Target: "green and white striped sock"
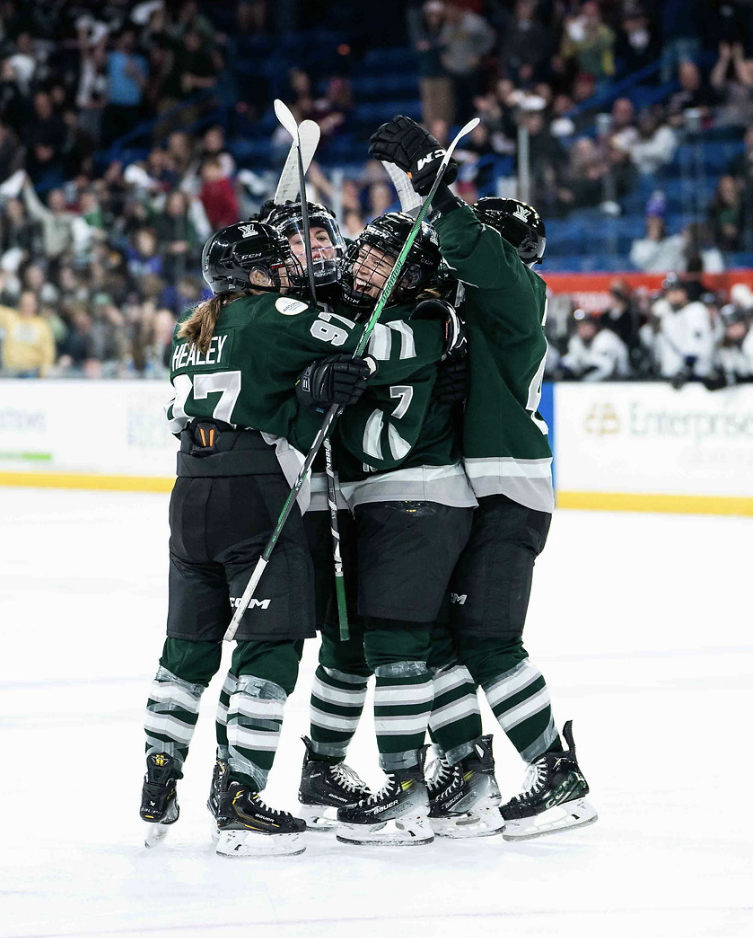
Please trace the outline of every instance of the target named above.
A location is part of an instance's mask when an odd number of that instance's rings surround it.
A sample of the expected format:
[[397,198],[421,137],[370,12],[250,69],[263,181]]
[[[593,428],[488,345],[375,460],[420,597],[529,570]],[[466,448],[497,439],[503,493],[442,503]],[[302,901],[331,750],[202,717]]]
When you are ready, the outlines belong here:
[[475,683],[467,668],[461,664],[453,664],[432,672],[434,698],[429,724],[433,739],[441,747],[450,763],[455,764],[473,751],[473,741],[482,735],[482,724]]
[[417,751],[423,743],[433,702],[433,685],[430,673],[424,661],[402,661],[380,665],[375,668],[376,683],[374,705],[374,715],[380,765],[387,772],[417,766]]
[[559,737],[552,716],[550,696],[545,680],[539,669],[526,658],[509,671],[499,675],[484,686],[484,692],[496,718],[524,761],[531,762],[554,746]]
[[229,669],[220,692],[216,715],[216,731],[217,753],[218,757],[227,761],[229,757],[228,732],[227,727],[230,698],[236,687],[237,678]]
[[186,682],[160,665],[150,689],[144,726],[147,738],[146,743],[146,755],[163,754],[171,756],[176,759],[179,770],[183,766],[197,722],[201,697],[205,686]]
[[314,753],[328,761],[339,762],[344,760],[348,746],[356,731],[366,698],[368,678],[319,665],[316,671],[311,691],[310,706],[310,734]]
[[265,786],[269,772],[272,767],[279,741],[287,693],[277,684],[251,675],[243,674],[237,679],[235,688],[230,695],[227,720],[230,778],[249,786],[255,791],[261,791]]

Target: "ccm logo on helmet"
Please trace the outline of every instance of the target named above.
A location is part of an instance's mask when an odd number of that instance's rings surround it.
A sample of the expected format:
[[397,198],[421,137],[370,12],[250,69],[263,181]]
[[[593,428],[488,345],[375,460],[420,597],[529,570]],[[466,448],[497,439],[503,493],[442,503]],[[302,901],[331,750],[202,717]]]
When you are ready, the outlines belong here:
[[[248,608],[253,608],[258,607],[267,610],[272,600],[268,599],[259,600],[252,598]],[[230,604],[232,608],[238,608],[241,603],[241,598],[231,597],[230,600]]]

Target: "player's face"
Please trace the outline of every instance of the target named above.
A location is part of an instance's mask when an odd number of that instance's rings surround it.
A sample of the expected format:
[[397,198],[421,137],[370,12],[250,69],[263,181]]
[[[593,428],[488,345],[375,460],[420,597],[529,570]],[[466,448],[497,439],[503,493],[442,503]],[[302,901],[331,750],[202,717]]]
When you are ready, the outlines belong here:
[[362,244],[358,256],[353,268],[353,285],[355,290],[371,298],[377,298],[387,280],[396,260],[395,257],[371,245]]
[[[336,251],[328,231],[320,226],[313,226],[310,230],[310,241],[314,263],[335,259]],[[289,243],[294,254],[298,259],[304,268],[306,264],[306,255],[304,238],[302,234],[298,232],[289,238]]]

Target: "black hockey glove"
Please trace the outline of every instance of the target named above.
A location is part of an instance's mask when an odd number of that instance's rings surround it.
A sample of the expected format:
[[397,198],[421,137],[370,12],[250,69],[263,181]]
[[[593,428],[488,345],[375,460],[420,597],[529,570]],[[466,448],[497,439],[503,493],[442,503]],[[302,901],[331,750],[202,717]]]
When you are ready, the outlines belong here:
[[[418,194],[426,195],[430,190],[440,167],[445,151],[436,138],[410,118],[403,116],[397,116],[392,120],[381,125],[370,139],[369,153],[376,159],[393,163],[409,175],[414,189]],[[452,157],[443,178],[443,183],[449,185],[456,179],[458,171],[458,163]]]
[[377,370],[377,366],[373,358],[353,358],[348,354],[330,356],[313,362],[301,374],[295,386],[296,394],[300,406],[308,410],[323,414],[333,405],[346,406],[356,402],[364,391],[368,380]]
[[466,335],[463,321],[454,307],[448,301],[434,298],[430,298],[422,301],[415,307],[411,315],[410,319],[438,319],[445,323],[445,346],[442,361],[453,355],[466,355]]
[[439,364],[437,377],[432,392],[432,399],[442,404],[451,406],[465,400],[469,393],[469,376],[468,359],[466,355],[458,354],[447,358]]

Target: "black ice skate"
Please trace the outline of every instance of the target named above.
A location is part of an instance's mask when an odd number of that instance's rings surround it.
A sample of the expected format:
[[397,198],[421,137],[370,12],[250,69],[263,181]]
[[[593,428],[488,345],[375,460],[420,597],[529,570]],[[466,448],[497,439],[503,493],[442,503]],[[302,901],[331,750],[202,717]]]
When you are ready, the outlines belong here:
[[305,849],[303,834],[306,829],[306,822],[286,812],[273,809],[262,800],[259,794],[234,781],[230,781],[221,797],[217,817],[219,836],[216,851],[218,855],[231,858],[251,857],[291,856],[303,853]]
[[589,793],[589,787],[577,763],[571,720],[564,725],[563,734],[569,748],[561,752],[547,752],[532,763],[528,768],[525,780],[525,790],[502,806],[500,810],[504,823],[503,836],[505,840],[515,840],[528,839],[563,830],[582,827],[597,821],[597,812],[583,797]]
[[214,843],[217,842],[219,836],[217,822],[220,806],[220,802],[223,794],[228,783],[228,762],[218,755],[214,764],[210,791],[206,805],[213,817],[212,831],[211,835]]
[[169,827],[179,819],[179,808],[176,792],[176,783],[178,772],[174,758],[163,754],[154,754],[147,757],[147,770],[143,784],[140,816],[149,825],[145,838],[145,846],[151,848],[163,841],[167,835]]
[[372,793],[355,771],[343,763],[332,764],[314,759],[311,740],[305,735],[302,739],[306,747],[298,796],[302,806],[298,814],[306,820],[308,830],[329,832],[338,828],[336,813],[339,808],[355,806],[360,799],[367,797]]
[[428,820],[429,805],[427,792],[422,771],[419,767],[387,773],[387,782],[380,791],[360,800],[355,806],[338,809],[337,818],[340,823],[336,839],[342,842],[366,845],[390,845],[407,846],[427,844],[433,842],[434,836]]
[[452,767],[441,752],[436,749],[434,762],[430,757],[430,746],[425,749],[424,760],[430,805],[430,824],[435,834],[457,839],[490,836],[503,830],[503,822],[498,810],[501,799],[501,794],[495,779],[495,766],[492,751],[492,735],[485,735],[473,741],[473,752]]

